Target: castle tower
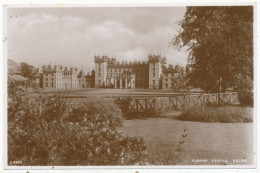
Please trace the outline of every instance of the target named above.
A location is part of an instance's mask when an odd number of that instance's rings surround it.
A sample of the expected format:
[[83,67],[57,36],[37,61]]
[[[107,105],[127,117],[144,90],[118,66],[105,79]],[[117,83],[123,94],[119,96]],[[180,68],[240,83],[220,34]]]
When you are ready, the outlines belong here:
[[71,88],[77,88],[78,87],[77,74],[77,68],[73,68],[73,66],[70,70],[71,78]]
[[148,56],[149,70],[149,89],[159,89],[160,85],[160,80],[162,72],[162,67],[164,59],[159,55],[150,55]]
[[95,87],[97,88],[102,86],[106,86],[107,71],[108,57],[106,56],[101,56],[103,57],[97,56],[94,57],[95,63]]
[[56,84],[56,88],[63,88],[64,87],[62,75],[62,68],[59,64],[55,69],[56,77],[56,81],[55,79],[56,83],[55,86]]

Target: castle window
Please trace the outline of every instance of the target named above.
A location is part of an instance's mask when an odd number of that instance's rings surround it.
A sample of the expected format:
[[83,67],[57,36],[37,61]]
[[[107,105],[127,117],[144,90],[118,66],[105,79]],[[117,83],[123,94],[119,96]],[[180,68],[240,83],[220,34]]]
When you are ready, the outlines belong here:
[[100,72],[99,74],[99,78],[101,76]]
[[153,68],[153,72],[155,72],[155,68]]
[[153,80],[153,85],[155,85],[155,80]]
[[101,63],[99,63],[99,66],[101,66]]
[[168,88],[168,84],[166,84],[166,88]]
[[166,74],[166,77],[168,77],[168,74]]
[[155,66],[155,63],[153,63],[153,66]]
[[153,73],[153,77],[155,77],[155,73]]
[[99,73],[101,70],[101,68],[99,68]]

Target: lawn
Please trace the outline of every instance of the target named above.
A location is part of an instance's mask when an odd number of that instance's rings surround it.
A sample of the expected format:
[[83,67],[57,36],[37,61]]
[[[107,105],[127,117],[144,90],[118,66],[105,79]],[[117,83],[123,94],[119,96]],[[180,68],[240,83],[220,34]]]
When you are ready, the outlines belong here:
[[[189,128],[188,134],[183,145],[183,149],[176,160],[176,165],[243,165],[248,165],[253,164],[253,155],[254,151],[253,142],[254,137],[253,128],[253,123],[213,123],[195,122],[183,121],[177,120],[173,115],[177,112],[175,112],[163,117],[157,118],[126,120],[125,119],[123,126],[120,130],[126,135],[133,136],[143,137],[148,149],[149,157],[156,165],[156,160],[160,159],[166,155],[173,155],[177,148],[178,143],[185,127]],[[204,158],[207,162],[201,162]],[[213,158],[216,162],[213,162]],[[234,160],[238,161],[240,162],[235,162]]]

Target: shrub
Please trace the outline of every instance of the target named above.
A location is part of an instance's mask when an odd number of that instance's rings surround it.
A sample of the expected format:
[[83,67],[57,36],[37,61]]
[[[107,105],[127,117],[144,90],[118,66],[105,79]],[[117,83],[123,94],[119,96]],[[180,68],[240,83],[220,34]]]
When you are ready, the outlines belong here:
[[248,91],[240,91],[238,94],[238,98],[241,106],[253,106],[254,102],[254,100],[253,93]]
[[109,127],[115,129],[120,126],[122,125],[122,113],[120,109],[117,105],[112,102],[108,100],[96,99],[86,99],[88,100],[84,100],[82,104],[78,106],[74,107],[72,107],[72,110],[66,118],[66,121],[76,123],[90,122],[88,121],[94,122],[97,124],[105,122]]
[[115,104],[101,100],[88,100],[83,104],[77,107],[70,108],[66,99],[59,96],[47,97],[46,96],[39,99],[30,99],[26,93],[21,89],[11,96],[8,103],[8,159],[9,163],[14,160],[18,160],[22,161],[22,165],[69,165],[73,166],[80,165],[115,165],[122,164],[126,165],[139,164],[146,164],[146,147],[142,138],[126,137],[121,134],[116,128],[122,125],[121,115],[121,111]]
[[114,100],[114,103],[118,105],[121,110],[123,114],[122,114],[124,118],[128,119],[139,118],[143,118],[157,116],[157,113],[151,109],[152,110],[135,111],[131,111],[130,108],[130,103],[134,100],[130,97],[119,97]]
[[253,112],[252,108],[244,107],[231,106],[215,107],[201,106],[203,107],[193,107],[186,110],[179,116],[180,121],[181,120],[190,121],[209,122],[229,123],[236,123],[243,122],[245,123],[254,121],[253,120]]
[[131,97],[119,97],[115,99],[114,102],[114,103],[118,105],[121,110],[123,115],[125,118],[129,118],[130,112],[131,114],[130,109],[130,104],[132,100]]

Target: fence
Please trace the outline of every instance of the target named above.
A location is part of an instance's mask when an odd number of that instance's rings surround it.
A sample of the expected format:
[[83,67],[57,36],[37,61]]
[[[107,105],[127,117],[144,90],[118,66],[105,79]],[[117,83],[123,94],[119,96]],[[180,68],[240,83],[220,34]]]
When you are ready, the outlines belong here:
[[166,97],[146,98],[141,98],[143,99],[137,98],[132,100],[130,104],[130,111],[133,112],[156,112],[156,113],[169,111],[172,110],[176,110],[178,111],[187,109],[194,106],[201,106],[207,104],[217,104],[219,100],[217,99],[220,99],[220,103],[224,104],[222,103],[234,104],[238,103],[238,98],[237,93],[221,93],[220,95],[216,94],[211,94],[189,95],[179,95]]

